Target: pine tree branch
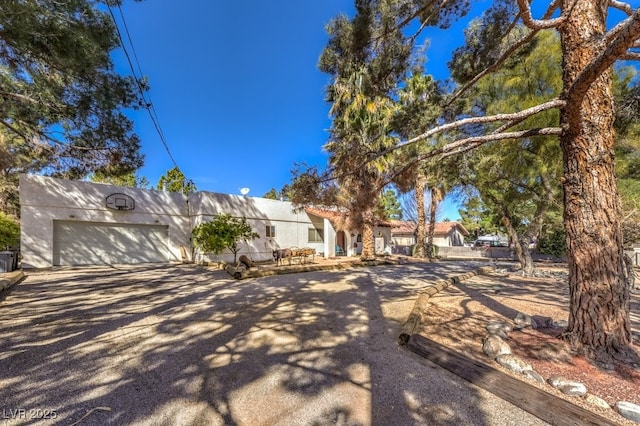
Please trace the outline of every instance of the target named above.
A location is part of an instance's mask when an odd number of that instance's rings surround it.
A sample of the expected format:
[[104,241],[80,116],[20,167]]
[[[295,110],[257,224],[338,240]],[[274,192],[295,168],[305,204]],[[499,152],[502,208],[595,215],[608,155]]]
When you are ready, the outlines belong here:
[[[550,109],[561,107],[565,105],[565,101],[558,99],[554,99],[516,113],[512,113],[498,114],[489,116],[473,117],[463,119],[440,126],[434,128],[401,144],[386,150],[383,154],[424,140],[432,136],[467,125],[488,123],[502,121],[514,122],[518,120],[521,121],[540,112]],[[512,123],[509,127],[513,125]]]
[[[438,4],[438,8],[437,6],[426,19],[424,19],[422,23],[418,29],[410,38],[412,44],[416,39],[422,32],[424,29],[431,21],[443,8],[450,0],[444,0]],[[402,28],[407,23],[405,20],[403,24],[400,28]],[[427,9],[424,8],[420,10]]]
[[14,126],[9,123],[5,120],[4,119],[0,119],[0,124],[2,124],[3,125],[13,133],[17,135],[23,139],[28,140],[27,135],[19,130]]
[[[387,183],[393,182],[396,176],[401,175],[417,163],[440,155],[443,158],[464,153],[473,150],[491,141],[518,139],[539,136],[558,136],[562,134],[564,129],[557,127],[550,128],[537,128],[514,132],[506,132],[466,138],[452,142],[426,153],[417,156],[398,170],[394,170],[388,178]],[[400,148],[407,145],[402,145],[395,148]]]
[[626,52],[626,53],[622,55],[619,59],[624,60],[635,60],[640,61],[640,52]]
[[528,0],[517,0],[523,22],[527,27],[533,30],[540,30],[544,29],[555,28],[561,25],[566,19],[566,15],[564,14],[557,18],[552,19],[548,19],[544,18],[541,20],[533,19],[530,8]]
[[[483,77],[499,68],[510,56],[520,48],[531,41],[539,31],[539,29],[534,29],[528,34],[524,36],[509,47],[494,63],[483,70],[470,80],[454,93],[450,99],[445,103],[445,107],[450,106],[454,101],[458,99],[476,83]],[[560,7],[561,0],[554,0],[549,7],[543,16],[543,20],[548,18]],[[515,18],[513,23],[509,28],[510,31],[515,25],[514,25],[520,17],[519,13]]]
[[630,17],[633,13],[633,8],[627,3],[616,0],[610,0],[609,5],[613,8],[617,9],[624,12],[625,13]]
[[614,29],[616,33],[603,51],[593,59],[591,63],[581,72],[567,92],[568,94],[567,102],[574,104],[580,104],[588,89],[595,80],[611,66],[614,62],[622,57],[627,55],[628,49],[634,45],[640,36],[640,8],[633,15],[626,19],[618,26]]
[[539,136],[558,136],[562,134],[564,130],[559,127],[552,127],[548,128],[536,128],[512,132],[494,133],[487,135],[465,138],[448,144],[427,154],[429,158],[441,154],[443,158],[466,152],[481,146],[489,142],[500,140],[518,139]]
[[33,104],[38,105],[42,104],[39,101],[28,96],[16,93],[8,92],[4,91],[0,91],[0,97],[9,97],[23,101]]

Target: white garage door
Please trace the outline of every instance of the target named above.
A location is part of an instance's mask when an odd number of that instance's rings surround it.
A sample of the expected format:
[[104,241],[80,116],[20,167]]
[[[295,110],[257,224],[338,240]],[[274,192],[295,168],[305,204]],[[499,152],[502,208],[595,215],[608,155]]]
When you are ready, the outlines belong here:
[[158,225],[107,224],[102,223],[67,221],[54,221],[53,265],[129,264],[155,262],[165,262],[169,261],[168,240],[168,226]]

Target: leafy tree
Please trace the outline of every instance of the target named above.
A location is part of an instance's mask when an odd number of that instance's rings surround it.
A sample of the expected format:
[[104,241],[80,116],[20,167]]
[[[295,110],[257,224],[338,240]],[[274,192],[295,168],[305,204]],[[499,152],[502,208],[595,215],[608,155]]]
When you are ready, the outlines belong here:
[[105,183],[115,185],[128,187],[145,189],[150,186],[148,179],[144,176],[140,177],[134,172],[130,172],[123,175],[113,176],[107,176],[100,172],[96,172],[89,177],[92,182]]
[[19,223],[15,220],[0,212],[0,248],[5,249],[18,246],[20,242],[20,228]]
[[540,253],[547,254],[560,258],[566,254],[566,237],[563,230],[560,228],[556,227],[546,232],[542,233],[537,242],[537,248]]
[[209,222],[203,223],[195,227],[192,232],[194,244],[204,252],[211,252],[215,254],[220,254],[226,249],[230,250],[234,255],[234,265],[237,261],[237,254],[240,250],[238,243],[242,241],[246,243],[249,241],[259,237],[259,234],[252,231],[251,226],[247,223],[246,218],[240,218],[234,217],[229,214],[219,214]]
[[271,188],[268,192],[263,195],[263,198],[275,200],[279,199],[278,198],[278,193],[275,188]]
[[385,220],[390,219],[398,220],[402,220],[402,207],[398,198],[397,194],[395,190],[389,188],[383,192],[380,202],[379,209],[382,212],[378,215]]
[[477,192],[475,192],[471,195],[467,196],[458,212],[461,218],[461,223],[470,233],[468,242],[474,241],[480,236],[492,233],[496,233],[502,230],[499,225],[499,220],[492,211],[488,210],[485,206]]
[[263,195],[263,198],[271,199],[275,200],[288,201],[290,200],[290,187],[288,184],[284,184],[280,191],[278,191],[274,188],[271,188],[268,192]]
[[[498,217],[507,233],[524,273],[528,275],[533,274],[534,266],[529,247],[530,241],[538,238],[550,209],[559,207],[560,187],[553,182],[559,182],[561,173],[561,150],[553,137],[539,137],[519,140],[490,142],[469,154],[467,171],[464,175],[465,183],[476,187],[486,207]],[[547,31],[538,34],[531,48],[514,63],[484,77],[477,84],[473,95],[477,109],[487,114],[496,114],[506,109],[520,110],[545,101],[558,94],[560,90],[561,80],[559,40],[554,33]],[[541,127],[557,125],[559,118],[557,112],[549,111],[526,120],[513,128]],[[489,124],[487,133],[496,127]],[[473,37],[473,33],[469,31],[468,36]]]
[[86,0],[68,1],[5,1],[0,9],[0,154],[0,208],[7,210],[16,199],[18,173],[43,173],[70,178],[83,178],[92,173],[99,172],[105,175],[119,175],[133,171],[143,164],[139,140],[133,131],[133,124],[123,113],[123,109],[139,107],[139,89],[144,84],[131,77],[122,77],[115,72],[110,54],[119,44],[115,27],[108,13],[94,1]]
[[634,245],[640,243],[640,108],[640,81],[637,81],[637,70],[625,67],[617,70],[614,81],[614,91],[616,98],[616,118],[615,125],[617,131],[616,150],[616,171],[618,178],[618,188],[621,198],[623,241],[626,248],[630,248]]
[[182,172],[178,167],[174,167],[166,172],[159,180],[157,185],[157,189],[172,192],[179,192],[185,194],[192,194],[198,189],[192,180],[187,180]]

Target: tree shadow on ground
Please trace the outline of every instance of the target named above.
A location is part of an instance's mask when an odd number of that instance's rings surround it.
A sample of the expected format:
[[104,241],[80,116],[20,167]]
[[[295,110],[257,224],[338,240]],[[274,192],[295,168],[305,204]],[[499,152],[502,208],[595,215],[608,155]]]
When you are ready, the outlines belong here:
[[476,389],[395,345],[401,324],[398,319],[412,306],[411,295],[431,281],[465,269],[450,263],[440,266],[428,264],[363,268],[355,270],[275,276],[243,281],[232,281],[225,272],[208,270],[194,265],[113,269],[65,270],[30,274],[0,306],[0,363],[0,400],[10,408],[55,409],[58,423],[107,424],[330,424],[337,421],[347,424],[488,424],[486,411]]

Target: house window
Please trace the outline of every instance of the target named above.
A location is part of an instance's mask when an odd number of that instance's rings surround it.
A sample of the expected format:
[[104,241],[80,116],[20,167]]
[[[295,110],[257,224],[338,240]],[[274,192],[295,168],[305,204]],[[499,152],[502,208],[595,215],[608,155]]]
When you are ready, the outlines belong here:
[[323,230],[321,229],[312,228],[308,228],[308,242],[310,243],[319,242],[323,242]]
[[276,238],[275,227],[274,225],[267,225],[265,234],[267,238]]

